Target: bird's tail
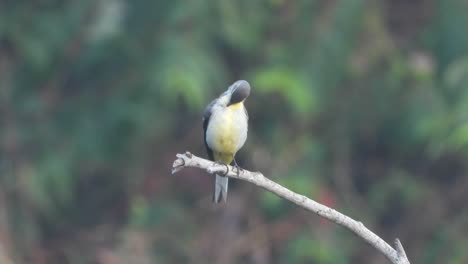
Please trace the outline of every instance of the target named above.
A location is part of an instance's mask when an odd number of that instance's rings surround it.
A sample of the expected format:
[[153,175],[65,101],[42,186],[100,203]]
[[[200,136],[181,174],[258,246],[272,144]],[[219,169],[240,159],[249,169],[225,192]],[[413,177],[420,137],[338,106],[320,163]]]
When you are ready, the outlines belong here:
[[215,186],[213,196],[213,202],[217,203],[222,202],[220,201],[226,202],[228,189],[228,182],[229,178],[226,176],[215,175]]

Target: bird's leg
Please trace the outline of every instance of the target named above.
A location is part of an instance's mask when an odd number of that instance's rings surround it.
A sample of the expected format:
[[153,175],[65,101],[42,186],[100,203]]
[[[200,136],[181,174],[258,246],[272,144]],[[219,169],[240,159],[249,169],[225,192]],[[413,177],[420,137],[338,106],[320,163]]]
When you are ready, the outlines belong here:
[[237,170],[237,176],[239,177],[240,172],[244,170],[238,165],[236,160],[234,156],[233,162],[234,161],[235,166]]
[[224,165],[226,168],[226,172],[223,174],[218,176],[226,177],[229,172],[229,166],[226,164],[221,162],[215,161],[216,164],[220,165]]
[[229,172],[229,166],[227,164],[223,164],[226,168],[226,172],[222,175],[220,176],[226,177]]

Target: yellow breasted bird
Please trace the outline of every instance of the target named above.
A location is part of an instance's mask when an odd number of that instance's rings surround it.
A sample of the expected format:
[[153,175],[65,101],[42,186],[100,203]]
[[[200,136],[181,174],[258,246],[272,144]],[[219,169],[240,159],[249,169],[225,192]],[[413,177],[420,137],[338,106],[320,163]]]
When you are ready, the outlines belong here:
[[[229,165],[234,161],[235,165],[239,168],[235,159],[235,155],[239,149],[243,146],[247,138],[248,126],[248,115],[244,103],[245,99],[249,96],[251,88],[248,82],[244,80],[239,80],[233,84],[222,94],[208,105],[204,111],[203,118],[204,140],[208,155],[210,159],[216,162]],[[213,202],[218,203],[222,201],[226,202],[228,187],[228,177],[220,175],[216,175],[213,197]]]

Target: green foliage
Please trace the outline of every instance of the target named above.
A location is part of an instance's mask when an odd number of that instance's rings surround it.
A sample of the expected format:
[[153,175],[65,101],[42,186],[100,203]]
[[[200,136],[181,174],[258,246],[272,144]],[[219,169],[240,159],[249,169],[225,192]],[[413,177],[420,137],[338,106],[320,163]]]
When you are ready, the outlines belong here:
[[[425,187],[420,182],[416,181],[414,176],[402,171],[389,172],[390,176],[372,187],[369,194],[368,200],[375,211],[383,214],[388,207],[395,203],[403,206],[410,207],[416,202],[420,201]],[[398,197],[398,199],[394,198]]]
[[313,87],[307,87],[307,83],[302,76],[299,76],[293,71],[285,69],[267,69],[254,74],[253,85],[257,88],[259,92],[266,92],[270,93],[275,92],[288,99],[286,103],[292,106],[294,110],[300,113],[310,115],[317,111],[318,106],[317,96],[314,92]]
[[307,263],[348,263],[345,256],[341,250],[337,250],[329,245],[326,244],[330,242],[323,239],[315,239],[311,238],[311,234],[300,234],[289,243],[287,250],[288,254],[286,259],[282,260],[282,262]]

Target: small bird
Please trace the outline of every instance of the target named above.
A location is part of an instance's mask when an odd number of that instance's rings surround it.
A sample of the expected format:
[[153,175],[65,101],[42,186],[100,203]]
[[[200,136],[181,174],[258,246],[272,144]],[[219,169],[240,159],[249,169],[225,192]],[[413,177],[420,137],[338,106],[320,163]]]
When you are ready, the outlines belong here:
[[[247,138],[248,126],[248,115],[244,103],[245,99],[249,96],[251,88],[248,82],[244,80],[239,80],[234,83],[222,94],[211,102],[204,110],[203,117],[204,141],[208,155],[211,160],[219,163],[228,165],[234,162],[239,171],[240,169],[235,160],[235,156],[237,152],[244,144]],[[222,201],[226,202],[228,187],[228,177],[224,175],[215,175],[215,184],[213,196],[213,202],[218,203]]]

